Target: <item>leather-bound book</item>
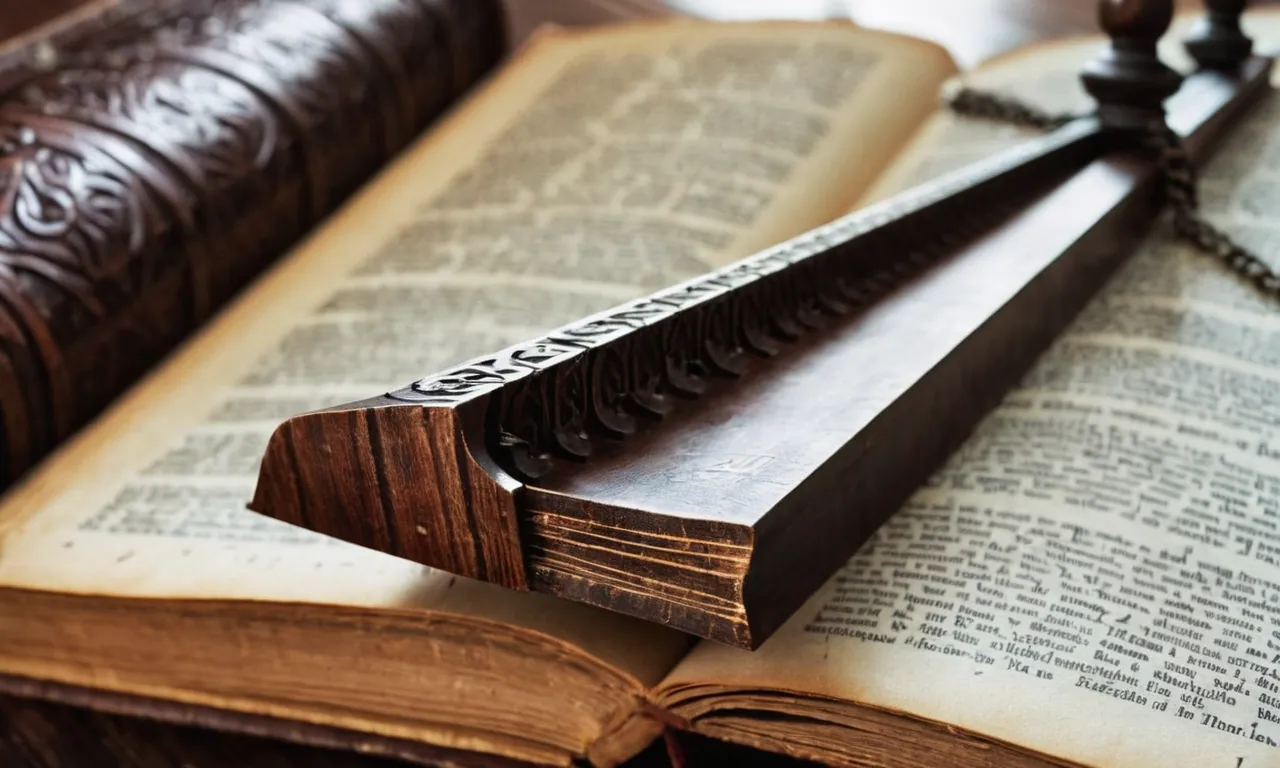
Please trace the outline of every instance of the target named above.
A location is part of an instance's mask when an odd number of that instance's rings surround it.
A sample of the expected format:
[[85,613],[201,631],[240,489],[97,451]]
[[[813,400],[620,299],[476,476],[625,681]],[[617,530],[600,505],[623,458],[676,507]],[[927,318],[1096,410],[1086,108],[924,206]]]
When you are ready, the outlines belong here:
[[[0,694],[439,765],[619,765],[693,734],[839,766],[1060,766],[1246,768],[1275,764],[1279,738],[1280,535],[1280,323],[1273,305],[1155,221],[1157,164],[1120,145],[1045,187],[1018,188],[1017,213],[961,240],[964,250],[898,248],[907,260],[933,258],[884,302],[824,316],[739,379],[720,377],[637,430],[582,461],[555,455],[566,481],[637,458],[621,489],[640,511],[675,500],[689,525],[638,526],[610,510],[527,507],[516,520],[528,591],[411,559],[442,541],[482,562],[477,531],[421,502],[408,514],[361,514],[465,486],[457,442],[415,443],[411,409],[389,422],[351,404],[736,263],[945,185],[935,179],[977,161],[1070,137],[1088,118],[1046,135],[937,112],[939,89],[958,69],[937,45],[841,23],[724,23],[671,19],[539,34],[158,366],[0,500]],[[870,349],[886,361],[917,360],[955,335],[957,312],[1071,248],[1086,219],[1131,223],[1106,232],[1134,245],[1121,257],[1099,246],[1113,275],[993,409],[879,527],[787,527],[810,510],[798,504],[771,525],[713,539],[708,533],[781,468],[812,466],[801,437],[822,448],[851,434],[844,414],[880,391],[869,369],[828,365]],[[368,107],[381,101],[328,75],[323,95],[347,105],[250,177],[221,177],[230,194],[154,231],[167,243],[200,226],[229,239],[200,284],[230,290],[248,243],[334,202],[327,185],[398,123]],[[1243,112],[1201,111],[1186,130],[1198,164],[1203,210],[1272,261],[1280,257],[1275,199],[1280,183],[1280,103],[1263,82],[1267,61],[1250,59],[1249,78],[1197,71],[1170,107],[1171,120],[1217,93]],[[1089,107],[1078,77],[1105,41],[1093,38],[1028,48],[965,73],[972,85],[1018,95],[1054,112]],[[794,573],[770,559],[744,578],[751,548],[788,542],[818,561],[855,546],[795,605]],[[731,599],[736,584],[786,587],[759,637],[699,630],[743,625]],[[962,402],[986,369],[941,367],[957,377],[915,404],[913,429]],[[236,53],[204,42],[197,24],[173,23],[151,40],[228,68]],[[305,468],[261,507],[281,519],[248,510],[264,466]],[[886,482],[900,474],[884,457],[902,442],[886,430],[859,455],[877,456]],[[306,484],[345,493],[329,505],[280,503]],[[129,108],[107,129],[87,120],[84,130],[129,148]],[[763,382],[784,396],[733,413],[734,397]],[[1280,14],[1247,16],[1261,47],[1280,38]],[[525,489],[543,499],[574,494],[551,473]],[[1187,69],[1185,22],[1165,42]],[[333,414],[342,431],[308,430],[313,413]],[[292,204],[259,220],[253,198]],[[175,160],[143,180],[184,179]],[[161,310],[141,312],[130,334],[150,329]],[[686,765],[748,764],[687,753]],[[296,426],[298,441],[271,441],[282,424]],[[1063,313],[1044,301],[1019,319]],[[195,312],[185,293],[164,311]],[[494,437],[517,449],[524,429]],[[300,168],[307,184],[274,183]],[[95,391],[79,369],[68,386]],[[947,239],[955,229],[906,233]],[[190,290],[186,266],[169,278]],[[695,611],[720,623],[684,622]]]
[[488,0],[124,0],[25,39],[0,55],[0,483],[7,484],[96,413],[206,319],[482,76],[500,56],[506,43],[499,4]]

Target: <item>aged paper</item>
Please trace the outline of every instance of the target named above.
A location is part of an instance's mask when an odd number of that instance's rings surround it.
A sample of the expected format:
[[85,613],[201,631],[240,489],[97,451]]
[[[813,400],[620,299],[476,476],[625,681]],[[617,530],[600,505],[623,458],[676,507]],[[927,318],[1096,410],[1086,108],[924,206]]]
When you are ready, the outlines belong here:
[[[1280,763],[1280,432],[1280,311],[1214,262],[1176,242],[1162,228],[956,455],[788,624],[753,655],[704,642],[664,681],[662,698],[681,714],[702,716],[715,732],[715,692],[778,690],[853,701],[960,728],[1064,760],[1094,765],[1246,768]],[[1206,171],[1202,187],[1206,208],[1219,223],[1280,266],[1280,224],[1274,217],[1280,180],[1280,99],[1269,96]],[[940,117],[890,176],[908,184],[1017,140],[1016,132]],[[1057,49],[1040,70],[1025,55],[974,77],[987,86],[1053,81],[1054,66],[1072,59]],[[816,700],[808,707],[776,701],[770,707],[822,723],[848,722],[848,713]],[[725,713],[731,736],[752,739],[751,717]],[[1073,95],[1062,88],[1052,108],[1070,107]]]

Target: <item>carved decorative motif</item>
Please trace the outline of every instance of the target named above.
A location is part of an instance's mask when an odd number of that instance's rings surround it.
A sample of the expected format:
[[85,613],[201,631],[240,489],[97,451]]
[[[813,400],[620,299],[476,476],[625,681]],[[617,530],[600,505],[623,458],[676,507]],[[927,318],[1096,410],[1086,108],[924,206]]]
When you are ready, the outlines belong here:
[[[373,74],[363,51],[340,26],[301,4],[260,2],[224,3],[199,24],[181,24],[162,27],[153,35],[156,49],[172,56],[182,56],[235,70],[240,77],[272,94],[278,105],[296,119],[300,129],[335,119],[336,110],[352,99],[352,92],[363,92],[374,87]],[[225,61],[215,57],[216,53],[229,54],[233,60]]]
[[25,124],[0,125],[0,263],[10,270],[38,275],[72,296],[97,317],[105,314],[105,307],[94,291],[100,281],[113,280],[142,253],[152,232],[159,227],[159,210],[151,192],[127,167],[92,146],[61,146]]
[[28,84],[19,94],[18,103],[47,115],[64,117],[126,135],[158,151],[180,167],[194,190],[213,191],[266,167],[277,152],[283,128],[265,100],[243,84],[220,73],[179,62],[151,61],[121,62],[119,69],[84,68],[64,69]]
[[39,62],[11,55],[0,62],[6,90],[0,92],[0,316],[6,324],[0,367],[20,371],[24,402],[2,402],[5,418],[0,460],[7,456],[10,477],[92,415],[384,161],[494,61],[502,31],[497,1],[467,2],[468,13],[485,22],[471,29],[452,22],[458,0],[179,0],[135,3],[137,12],[105,12],[99,24],[80,24],[77,38],[60,39]]
[[775,355],[785,345],[880,295],[1018,202],[1006,190],[1047,183],[1082,152],[1096,151],[1097,125],[1091,120],[1083,120],[887,203],[848,216],[730,266],[559,329],[543,337],[420,380],[388,397],[448,409],[488,397],[489,438],[500,462],[519,477],[535,478],[552,469],[555,459],[582,460],[589,457],[596,437],[623,438],[635,431],[641,418],[658,418],[671,410],[674,399],[699,397],[713,380],[742,376],[750,357]]

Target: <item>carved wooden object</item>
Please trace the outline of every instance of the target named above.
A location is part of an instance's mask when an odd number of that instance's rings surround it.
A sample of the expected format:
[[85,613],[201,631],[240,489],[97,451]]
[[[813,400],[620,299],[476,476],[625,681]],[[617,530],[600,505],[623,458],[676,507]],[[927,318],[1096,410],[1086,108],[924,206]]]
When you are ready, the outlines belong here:
[[[1158,168],[1128,126],[1158,121],[1170,83],[1155,59],[1155,42],[1168,22],[1168,3],[1103,3],[1129,9],[1106,19],[1115,47],[1085,76],[1109,115],[1081,119],[1025,146],[796,238],[742,262],[376,398],[290,419],[273,434],[252,508],[286,521],[469,577],[555,594],[643,617],[737,646],[756,647],[838,568],[967,435],[1123,259],[1154,218],[1162,194]],[[1186,135],[1192,160],[1201,160],[1239,112],[1265,89],[1271,62],[1253,58],[1233,73],[1195,74],[1167,104],[1172,126]]]
[[53,39],[10,52],[0,60],[0,485],[17,476],[126,387],[365,179],[497,60],[504,40],[497,0],[316,0],[125,0],[119,6],[71,27]]
[[1111,38],[1111,44],[1103,54],[1087,66],[1082,74],[1083,87],[1098,101],[1098,117],[1107,127],[1141,129],[1163,118],[1163,102],[1179,88],[1181,76],[1161,61],[1156,54],[1157,42],[1172,21],[1173,2],[1146,0],[1103,0],[1099,4],[1099,23]]
[[1193,29],[1185,43],[1186,49],[1202,68],[1231,70],[1236,68],[1249,57],[1252,51],[1252,41],[1242,31],[1240,21],[1246,5],[1246,0],[1205,0],[1206,12]]

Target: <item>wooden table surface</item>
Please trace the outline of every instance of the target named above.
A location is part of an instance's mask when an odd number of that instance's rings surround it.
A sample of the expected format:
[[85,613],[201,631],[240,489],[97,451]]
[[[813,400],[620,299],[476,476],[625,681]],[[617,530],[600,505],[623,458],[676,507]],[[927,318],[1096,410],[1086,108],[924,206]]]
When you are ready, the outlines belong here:
[[[388,761],[274,743],[248,737],[229,737],[126,718],[111,717],[68,707],[0,696],[0,766],[106,765],[273,766],[303,765],[385,767]],[[784,18],[793,19],[850,18],[862,25],[931,39],[947,47],[963,67],[1021,45],[1051,37],[1096,32],[1096,0],[666,0],[676,11],[717,19]],[[657,0],[510,0],[529,21],[551,15],[560,23],[592,23],[620,15],[661,13]],[[65,12],[98,0],[0,0],[0,42],[30,31]],[[727,759],[735,765],[755,762],[738,753]],[[1199,6],[1198,0],[1179,0],[1179,7]],[[32,741],[31,734],[48,736]]]

